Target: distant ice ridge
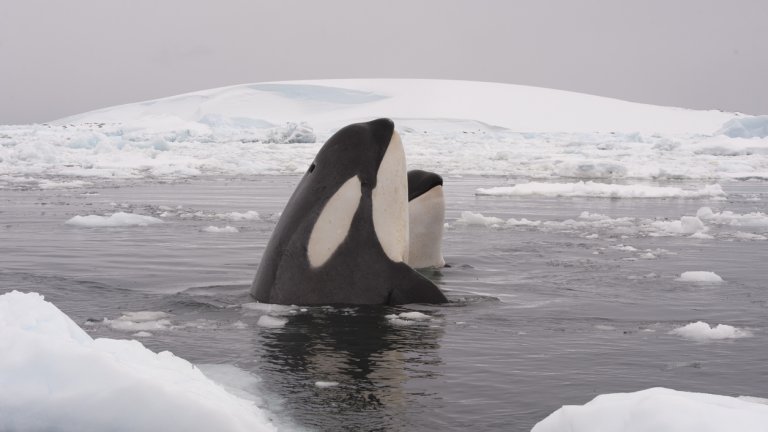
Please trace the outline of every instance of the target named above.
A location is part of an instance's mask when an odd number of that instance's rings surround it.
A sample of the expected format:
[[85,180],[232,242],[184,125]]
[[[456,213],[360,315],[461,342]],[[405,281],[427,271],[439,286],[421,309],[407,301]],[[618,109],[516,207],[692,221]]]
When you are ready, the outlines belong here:
[[507,196],[515,196],[538,195],[554,197],[592,197],[615,198],[690,198],[717,197],[726,196],[719,184],[708,185],[696,190],[686,190],[676,187],[661,187],[641,185],[627,185],[598,183],[591,181],[585,182],[581,181],[576,183],[546,183],[536,182],[517,184],[513,186],[509,186],[477,189],[476,195]]
[[[0,430],[54,430],[67,432],[180,430],[189,431],[276,431],[265,413],[254,402],[231,394],[205,376],[197,367],[169,352],[153,353],[136,340],[93,339],[57,308],[35,293],[26,294],[15,291],[0,296],[0,382]],[[133,319],[150,321],[159,317],[154,313],[134,313]]]
[[332,80],[253,84],[208,90],[157,100],[103,109],[42,125],[0,126],[0,188],[60,188],[85,187],[97,179],[152,178],[185,178],[206,175],[299,174],[306,170],[323,141],[343,125],[387,115],[394,119],[402,137],[410,166],[446,174],[500,175],[538,179],[565,178],[588,179],[673,179],[768,178],[768,138],[741,139],[713,133],[731,119],[747,120],[732,113],[688,110],[631,103],[612,99],[553,90],[503,84],[433,80]]
[[653,388],[632,393],[619,393],[599,395],[583,406],[565,405],[534,426],[531,432],[708,432],[766,432],[768,428],[768,406],[761,403],[759,398],[738,398],[710,394],[685,392],[662,388]]
[[764,138],[768,137],[768,115],[760,116],[737,117],[727,121],[717,133],[725,135],[734,138]]

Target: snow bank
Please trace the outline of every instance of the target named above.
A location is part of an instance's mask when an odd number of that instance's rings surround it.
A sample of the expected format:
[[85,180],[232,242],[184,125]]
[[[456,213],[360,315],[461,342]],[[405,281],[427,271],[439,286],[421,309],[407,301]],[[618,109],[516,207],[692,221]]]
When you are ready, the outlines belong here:
[[154,217],[135,214],[122,212],[118,212],[108,216],[89,215],[85,216],[75,216],[64,223],[67,224],[82,227],[92,228],[99,227],[114,227],[137,226],[146,226],[152,224],[164,223],[162,220]]
[[581,181],[576,183],[549,183],[533,182],[504,187],[482,188],[477,189],[476,195],[503,196],[518,196],[537,195],[553,197],[591,197],[614,198],[701,198],[726,196],[719,184],[708,185],[696,190],[685,190],[675,187],[660,187],[640,185],[627,185],[596,183],[591,181],[585,182]]
[[719,283],[724,281],[720,276],[713,272],[707,271],[687,271],[683,272],[677,280],[685,282],[694,282],[715,283]]
[[402,135],[409,166],[447,174],[499,175],[540,179],[563,178],[594,179],[768,178],[768,140],[732,138],[711,133],[736,115],[713,111],[698,111],[645,105],[562,91],[502,84],[438,80],[329,80],[254,84],[208,90],[156,100],[102,109],[43,125],[0,126],[0,188],[75,187],[93,179],[184,178],[206,175],[263,175],[304,173],[323,141],[342,126],[383,116],[392,117]]
[[154,353],[135,340],[93,339],[57,308],[35,293],[26,294],[16,291],[0,296],[0,378],[0,430],[119,431],[181,430],[188,431],[270,431],[275,429],[266,416],[253,402],[234,396],[209,379],[195,366],[169,352]]
[[708,432],[766,432],[768,428],[768,406],[732,397],[700,393],[683,392],[664,388],[653,388],[632,393],[618,393],[601,395],[582,406],[568,405],[562,407],[534,426],[531,432]]
[[733,138],[764,138],[768,137],[768,115],[764,115],[762,116],[736,117],[725,122],[721,128],[715,134],[721,134]]
[[728,325],[720,324],[714,327],[702,321],[698,321],[672,330],[669,334],[673,334],[697,341],[705,341],[742,338],[752,336],[751,332]]

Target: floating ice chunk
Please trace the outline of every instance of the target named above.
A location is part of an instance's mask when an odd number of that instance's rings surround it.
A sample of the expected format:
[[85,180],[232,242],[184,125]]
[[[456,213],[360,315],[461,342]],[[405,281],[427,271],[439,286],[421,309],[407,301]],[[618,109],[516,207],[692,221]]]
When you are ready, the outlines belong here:
[[506,221],[506,225],[511,226],[532,226],[534,227],[542,225],[542,221],[536,220],[532,221],[525,218],[519,219],[511,218]]
[[149,337],[153,336],[153,334],[149,332],[145,331],[140,331],[131,335],[134,337]]
[[675,187],[662,187],[642,185],[628,185],[610,184],[580,181],[576,183],[548,183],[534,182],[505,187],[481,188],[476,190],[476,195],[507,196],[516,196],[539,195],[553,197],[592,197],[615,198],[694,198],[717,197],[726,196],[719,184],[708,185],[696,190],[685,190]]
[[68,432],[179,430],[195,432],[210,431],[274,431],[275,427],[263,412],[251,401],[232,395],[208,378],[193,364],[168,352],[154,353],[135,340],[93,339],[57,308],[37,293],[24,294],[16,291],[0,296],[0,381],[3,390],[0,394],[0,430],[54,430]]
[[719,283],[724,281],[720,276],[713,272],[707,271],[687,271],[683,272],[677,280],[685,282],[694,282],[715,283]]
[[622,244],[618,244],[620,245],[611,246],[612,249],[614,249],[627,252],[634,252],[638,251],[638,249],[632,246]]
[[733,235],[737,238],[747,240],[764,240],[768,239],[766,236],[758,234],[739,231],[738,231]]
[[505,222],[503,220],[497,217],[487,216],[489,217],[484,216],[480,213],[475,213],[468,211],[463,211],[460,218],[455,221],[456,224],[463,225],[469,225],[490,226],[503,224]]
[[739,117],[728,120],[723,125],[716,133],[717,134],[725,135],[732,138],[764,138],[768,137],[768,115],[759,116]]
[[219,227],[213,226],[209,226],[201,230],[210,233],[237,233],[240,231],[236,228],[231,226]]
[[272,328],[282,328],[287,324],[288,320],[287,318],[276,317],[268,315],[263,315],[258,318],[257,324],[259,327]]
[[744,227],[768,227],[768,214],[761,212],[756,212],[745,214],[740,214],[729,211],[725,211],[714,213],[710,207],[702,207],[697,212],[697,217],[703,220],[713,223]]
[[432,319],[432,317],[426,314],[416,311],[410,312],[405,312],[398,314],[391,314],[385,316],[391,324],[399,326],[405,326],[417,324],[417,323],[427,321]]
[[747,330],[742,329],[728,325],[723,324],[719,324],[713,327],[703,321],[698,321],[672,330],[669,334],[673,334],[697,341],[704,341],[743,338],[752,336],[752,333]]
[[664,388],[653,388],[631,393],[602,394],[583,406],[565,405],[534,426],[531,432],[715,432],[765,432],[768,421],[768,406],[731,397],[701,393],[682,392]]
[[330,381],[317,381],[316,383],[315,381],[315,386],[321,388],[328,388],[338,386],[339,384],[338,382]]
[[247,211],[243,213],[237,212],[233,212],[221,214],[217,214],[216,217],[223,219],[235,221],[252,220],[258,220],[260,217],[259,213],[255,211]]
[[164,223],[162,220],[154,217],[122,212],[118,212],[108,216],[89,215],[85,216],[75,216],[64,223],[81,227],[93,228],[98,227],[115,227],[138,226],[146,226],[152,224]]
[[118,318],[113,320],[105,318],[102,322],[115,330],[136,332],[154,330],[168,330],[172,324],[167,313],[158,311],[140,311],[138,312],[126,312]]
[[693,234],[707,231],[707,228],[704,224],[698,217],[688,216],[684,216],[678,221],[655,221],[651,223],[651,226],[671,234]]

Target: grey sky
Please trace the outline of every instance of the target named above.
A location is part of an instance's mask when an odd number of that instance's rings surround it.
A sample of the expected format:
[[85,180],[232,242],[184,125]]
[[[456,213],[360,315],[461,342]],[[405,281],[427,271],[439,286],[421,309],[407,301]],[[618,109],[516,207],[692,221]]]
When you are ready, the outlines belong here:
[[97,108],[220,86],[257,81],[332,78],[444,78],[503,82],[557,88],[656,104],[741,111],[753,114],[768,114],[768,2],[763,0],[661,0],[639,1],[599,0],[533,0],[529,1],[477,0],[306,1],[216,0],[1,0],[0,5],[0,124],[46,121]]

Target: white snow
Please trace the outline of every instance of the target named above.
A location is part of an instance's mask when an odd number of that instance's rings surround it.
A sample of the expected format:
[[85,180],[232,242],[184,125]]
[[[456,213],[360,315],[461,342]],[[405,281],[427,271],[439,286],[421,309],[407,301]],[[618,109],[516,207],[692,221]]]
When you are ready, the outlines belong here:
[[118,212],[108,216],[91,215],[83,216],[78,215],[66,221],[65,224],[88,228],[107,227],[145,226],[152,224],[164,223],[162,220],[154,217],[122,212]]
[[269,431],[276,430],[267,417],[253,402],[233,395],[206,377],[197,367],[167,351],[154,353],[135,340],[93,339],[57,308],[35,292],[26,294],[15,291],[0,296],[0,382],[0,430],[54,430],[67,432],[176,430],[193,431]]
[[742,338],[752,336],[750,331],[723,324],[719,324],[713,327],[709,324],[701,321],[697,321],[675,329],[669,333],[677,335],[700,342],[706,341]]
[[219,227],[213,226],[209,226],[207,227],[202,229],[202,231],[210,233],[236,233],[240,231],[236,228],[231,226]]
[[687,271],[683,272],[677,280],[685,282],[692,282],[715,283],[719,283],[724,281],[720,276],[713,272],[709,271]]
[[555,178],[598,179],[693,179],[768,178],[768,138],[734,138],[714,132],[730,119],[745,119],[736,114],[652,106],[563,91],[504,84],[438,80],[327,80],[252,84],[207,90],[156,100],[102,109],[42,125],[0,126],[0,188],[79,187],[99,179],[152,178],[180,178],[211,175],[295,174],[304,172],[324,140],[337,129],[349,123],[384,116],[393,117],[403,140],[410,167],[437,171],[445,176],[470,174],[551,179]]
[[664,388],[653,388],[631,393],[601,394],[583,406],[565,405],[534,426],[531,432],[708,432],[766,432],[768,428],[768,406],[739,398],[709,394],[678,391]]
[[708,185],[696,190],[685,190],[675,187],[665,187],[638,185],[627,185],[598,183],[591,181],[585,182],[581,181],[574,183],[551,183],[533,182],[500,187],[486,188],[480,188],[476,190],[476,195],[505,196],[517,196],[538,195],[552,197],[591,197],[614,198],[703,198],[725,196],[724,192],[719,184]]

